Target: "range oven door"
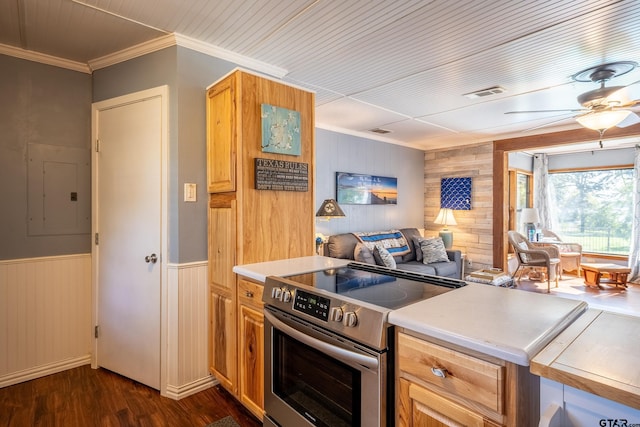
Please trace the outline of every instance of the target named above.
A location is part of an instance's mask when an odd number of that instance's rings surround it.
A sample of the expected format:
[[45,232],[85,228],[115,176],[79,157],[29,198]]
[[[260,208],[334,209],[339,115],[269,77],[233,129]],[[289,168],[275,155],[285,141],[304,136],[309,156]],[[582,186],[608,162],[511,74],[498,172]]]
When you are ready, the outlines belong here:
[[386,426],[387,370],[387,353],[373,351],[298,318],[266,306],[265,311],[265,426],[277,425],[282,427],[299,426]]

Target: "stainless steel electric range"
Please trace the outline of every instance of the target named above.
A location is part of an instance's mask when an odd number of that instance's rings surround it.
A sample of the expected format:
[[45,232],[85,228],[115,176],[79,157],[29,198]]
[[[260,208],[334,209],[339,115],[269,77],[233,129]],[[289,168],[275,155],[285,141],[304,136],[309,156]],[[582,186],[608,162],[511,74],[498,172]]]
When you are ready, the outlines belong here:
[[465,286],[464,281],[357,263],[352,263],[344,267],[285,277],[267,277],[263,299],[265,303],[265,426],[380,426],[393,425],[393,334],[387,320],[390,311]]

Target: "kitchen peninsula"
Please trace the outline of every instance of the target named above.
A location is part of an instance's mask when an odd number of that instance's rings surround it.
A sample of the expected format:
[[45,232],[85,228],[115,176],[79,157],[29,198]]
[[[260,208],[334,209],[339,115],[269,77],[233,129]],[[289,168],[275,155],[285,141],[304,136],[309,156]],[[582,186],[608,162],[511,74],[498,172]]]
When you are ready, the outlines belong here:
[[[630,378],[636,381],[635,371],[624,371],[630,365],[624,360],[637,358],[633,350],[634,338],[620,339],[621,331],[639,331],[640,323],[635,319],[590,309],[585,302],[468,282],[464,287],[391,311],[387,321],[395,326],[397,419],[412,418],[414,422],[435,419],[456,420],[465,425],[526,425],[538,419],[541,402],[546,410],[549,379],[560,386],[564,383],[570,385],[571,389],[606,396],[605,408],[620,403],[620,407],[634,408],[638,401],[638,387],[628,383]],[[271,275],[282,276],[343,267],[348,261],[320,256],[312,256],[236,266],[232,270],[240,276],[261,284]],[[589,352],[589,358],[598,357],[596,364],[581,359],[594,369],[607,365],[612,367],[620,379],[608,382],[603,386],[597,384],[598,378],[580,366],[569,374],[558,373],[564,366],[573,347],[582,352],[589,350],[594,327],[601,326],[609,328],[610,333],[600,331],[609,341],[597,343],[595,348],[611,347],[611,340],[618,340],[620,351],[614,356]],[[539,401],[541,387],[538,375],[542,376],[542,402]],[[621,384],[624,389],[616,393]],[[615,321],[615,328],[609,327]]]
[[[485,425],[526,425],[539,415],[538,399],[529,398],[540,395],[538,377],[529,373],[529,361],[587,309],[584,302],[478,284],[470,283],[461,288],[391,311],[388,319],[389,323],[396,326],[397,394],[400,400],[396,403],[398,420],[411,416],[415,421],[426,417],[460,420],[457,422]],[[232,270],[242,277],[262,284],[269,275],[283,276],[342,267],[347,261],[319,256],[313,256],[236,266]],[[437,405],[427,414],[422,413],[421,397]]]

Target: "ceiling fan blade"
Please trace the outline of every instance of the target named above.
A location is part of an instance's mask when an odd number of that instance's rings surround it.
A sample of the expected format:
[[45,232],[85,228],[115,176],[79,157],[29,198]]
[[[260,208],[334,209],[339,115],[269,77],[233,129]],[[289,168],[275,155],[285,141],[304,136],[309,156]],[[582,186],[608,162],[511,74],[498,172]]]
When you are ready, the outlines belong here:
[[520,111],[510,111],[503,113],[506,114],[510,114],[531,113],[557,113],[561,112],[572,113],[576,113],[587,112],[591,110],[585,109],[560,109],[558,110],[532,110],[528,111],[524,110]]
[[633,107],[639,104],[640,104],[640,99],[636,99],[636,100],[629,101],[617,107],[614,107],[614,109],[623,109]]
[[623,86],[611,93],[606,97],[606,103],[613,103],[618,104],[621,106],[626,106],[627,103],[632,102],[632,100],[640,95],[640,85],[637,84],[640,83],[640,79],[626,86]]
[[621,122],[617,125],[616,126],[620,128],[631,126],[635,124],[640,123],[640,118],[637,114],[632,112],[629,116],[628,116]]
[[565,121],[573,117],[565,117],[560,119],[559,119],[548,122],[540,125],[525,129],[521,132],[526,132],[535,130],[549,126]]

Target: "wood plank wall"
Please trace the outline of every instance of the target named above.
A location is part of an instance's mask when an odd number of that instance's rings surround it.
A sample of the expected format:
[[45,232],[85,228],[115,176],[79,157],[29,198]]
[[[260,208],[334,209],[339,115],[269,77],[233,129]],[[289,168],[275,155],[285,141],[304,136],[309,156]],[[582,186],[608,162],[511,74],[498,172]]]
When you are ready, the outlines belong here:
[[433,223],[438,213],[440,206],[440,186],[442,178],[461,177],[472,177],[471,211],[454,211],[454,215],[457,222],[457,226],[448,226],[453,233],[453,249],[459,249],[473,262],[473,269],[488,268],[493,265],[493,143],[489,142],[481,144],[457,148],[426,151],[424,164],[425,194],[424,217],[425,235],[437,236],[441,226]]

